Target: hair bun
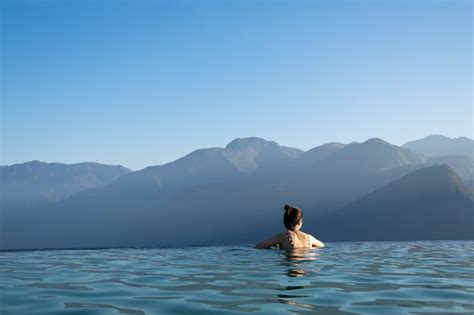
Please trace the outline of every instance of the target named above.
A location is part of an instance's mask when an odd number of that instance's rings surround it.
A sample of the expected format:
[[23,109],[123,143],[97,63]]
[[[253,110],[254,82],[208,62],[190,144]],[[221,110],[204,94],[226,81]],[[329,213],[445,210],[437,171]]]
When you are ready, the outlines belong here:
[[288,211],[291,207],[287,204],[285,204],[284,209],[286,211]]

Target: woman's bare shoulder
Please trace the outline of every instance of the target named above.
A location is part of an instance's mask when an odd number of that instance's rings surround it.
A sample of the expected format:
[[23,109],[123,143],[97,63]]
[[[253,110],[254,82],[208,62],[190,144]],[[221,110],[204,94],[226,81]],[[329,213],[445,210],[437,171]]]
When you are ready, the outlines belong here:
[[324,243],[317,239],[312,235],[308,233],[305,233],[305,235],[309,238],[312,247],[324,247],[325,245]]
[[325,244],[321,241],[317,239],[313,236],[311,236],[311,241],[312,247],[325,247]]

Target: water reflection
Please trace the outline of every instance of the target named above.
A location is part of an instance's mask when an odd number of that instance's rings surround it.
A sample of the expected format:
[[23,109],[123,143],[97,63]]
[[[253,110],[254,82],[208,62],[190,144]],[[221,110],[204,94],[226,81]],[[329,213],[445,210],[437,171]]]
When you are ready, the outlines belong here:
[[[301,303],[297,301],[287,299],[283,297],[281,298],[279,298],[278,301],[279,303],[286,304],[292,306],[296,306],[302,308],[309,309],[313,309],[314,307],[314,306],[309,304]],[[298,295],[297,297],[299,297]]]
[[287,273],[288,277],[302,277],[306,274],[305,273],[304,269],[288,269]]
[[305,248],[295,249],[286,253],[285,256],[286,260],[286,264],[289,268],[287,270],[287,277],[301,277],[305,276],[305,271],[304,269],[307,264],[312,268],[311,264],[314,264],[314,261],[318,260],[318,254],[317,250],[313,249]]

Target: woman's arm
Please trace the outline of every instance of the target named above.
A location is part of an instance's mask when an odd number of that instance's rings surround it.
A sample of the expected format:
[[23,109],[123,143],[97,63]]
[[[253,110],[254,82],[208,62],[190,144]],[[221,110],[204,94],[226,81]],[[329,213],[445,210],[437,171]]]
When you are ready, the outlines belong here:
[[312,247],[316,247],[320,248],[325,247],[325,244],[312,236],[311,237],[311,245]]
[[275,235],[271,238],[267,240],[257,244],[256,245],[255,247],[258,249],[266,249],[271,247],[275,245],[280,243],[280,234],[276,234],[278,235]]

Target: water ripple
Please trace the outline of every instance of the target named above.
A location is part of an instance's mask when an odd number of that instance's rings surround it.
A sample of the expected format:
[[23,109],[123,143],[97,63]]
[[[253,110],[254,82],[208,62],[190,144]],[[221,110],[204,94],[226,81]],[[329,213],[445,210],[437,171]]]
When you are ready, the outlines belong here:
[[179,314],[183,313],[230,314],[255,312],[271,314],[333,314],[474,313],[474,242],[436,242],[372,243],[348,243],[330,244],[322,250],[302,251],[289,253],[275,250],[256,250],[249,246],[124,249],[0,252],[0,314]]

